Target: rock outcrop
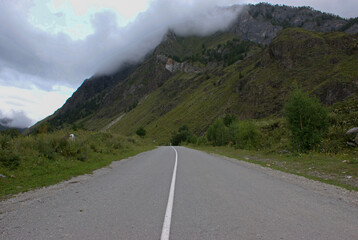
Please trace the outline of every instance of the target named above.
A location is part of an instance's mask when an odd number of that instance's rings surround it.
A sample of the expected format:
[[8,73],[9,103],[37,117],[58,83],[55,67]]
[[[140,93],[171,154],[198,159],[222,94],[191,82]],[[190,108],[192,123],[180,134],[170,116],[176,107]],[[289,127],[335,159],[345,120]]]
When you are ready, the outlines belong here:
[[170,58],[168,58],[168,59],[165,66],[166,69],[171,72],[181,71],[187,73],[199,73],[201,72],[200,68],[196,67],[191,65],[186,62],[181,62],[181,63],[174,60]]
[[346,134],[350,139],[351,140],[347,142],[347,145],[352,146],[358,146],[358,127],[354,127],[356,128],[352,128],[347,131]]
[[[293,7],[276,5],[272,5],[265,3],[261,3],[256,5],[249,5],[244,7],[233,24],[230,29],[231,32],[236,34],[243,39],[266,45],[270,43],[277,35],[280,30],[289,27],[298,27],[313,31],[322,32],[338,31],[347,24],[347,20],[334,15],[320,12],[308,7]],[[358,27],[354,25],[346,31],[348,33],[358,33]]]

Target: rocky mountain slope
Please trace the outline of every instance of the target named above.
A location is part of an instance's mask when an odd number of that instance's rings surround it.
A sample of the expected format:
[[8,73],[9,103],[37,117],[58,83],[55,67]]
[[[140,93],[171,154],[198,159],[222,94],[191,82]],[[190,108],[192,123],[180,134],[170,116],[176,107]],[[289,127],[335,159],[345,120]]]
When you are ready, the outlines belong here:
[[161,44],[140,63],[122,66],[117,73],[109,76],[95,76],[84,82],[63,107],[45,121],[58,128],[75,124],[90,129],[103,129],[115,120],[121,118],[107,130],[132,135],[138,127],[143,126],[148,130],[148,134],[161,142],[166,142],[172,131],[185,123],[198,134],[202,134],[216,117],[229,113],[234,113],[240,118],[261,118],[280,113],[283,105],[290,91],[298,86],[319,97],[324,104],[329,105],[343,100],[358,92],[358,35],[350,33],[358,31],[356,19],[347,20],[306,7],[297,8],[259,4],[244,7],[237,19],[229,29],[206,37],[189,36],[185,37],[179,36],[169,31]]
[[338,16],[317,11],[309,7],[293,7],[265,4],[267,3],[262,3],[255,5],[249,5],[242,10],[233,26],[231,27],[230,31],[236,34],[238,37],[263,44],[268,44],[277,36],[278,32],[285,28],[292,27],[298,27],[313,31],[323,32],[338,31],[345,27],[347,32],[353,32],[354,26],[347,26],[348,21]]

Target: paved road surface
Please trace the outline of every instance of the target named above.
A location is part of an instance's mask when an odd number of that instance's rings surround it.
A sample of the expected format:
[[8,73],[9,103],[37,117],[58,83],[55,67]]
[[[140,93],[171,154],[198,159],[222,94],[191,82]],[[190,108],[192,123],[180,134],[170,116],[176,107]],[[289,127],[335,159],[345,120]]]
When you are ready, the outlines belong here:
[[[170,217],[170,239],[330,239],[358,239],[358,207],[354,203],[350,203],[335,194],[325,194],[324,190],[337,189],[334,187],[256,166],[243,162],[215,156],[182,147],[175,147],[178,154],[173,206],[169,211]],[[161,147],[132,158],[113,163],[111,167],[97,171],[92,175],[85,175],[51,187],[24,194],[0,203],[0,239],[152,239],[157,240],[161,238],[164,218],[167,209],[169,192],[171,187],[176,154],[172,147]],[[347,193],[338,189],[338,193]]]

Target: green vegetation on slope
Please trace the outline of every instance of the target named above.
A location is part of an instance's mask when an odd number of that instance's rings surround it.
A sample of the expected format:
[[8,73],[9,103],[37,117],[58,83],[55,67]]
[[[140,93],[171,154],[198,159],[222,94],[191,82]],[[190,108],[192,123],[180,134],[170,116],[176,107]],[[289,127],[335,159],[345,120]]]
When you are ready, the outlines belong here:
[[197,56],[201,58],[205,49],[206,50],[216,49],[220,45],[225,45],[229,41],[233,40],[236,36],[232,33],[218,32],[214,34],[206,37],[192,36],[185,37],[177,36],[174,33],[168,34],[166,41],[159,45],[155,51],[155,54],[161,54],[173,57],[180,61],[191,58],[193,56]]
[[[209,126],[219,117],[231,113],[235,114],[239,119],[258,119],[270,116],[280,116],[284,105],[293,89],[300,87],[311,95],[316,95],[325,106],[341,101],[358,91],[356,80],[358,76],[358,51],[354,46],[358,43],[354,35],[345,34],[340,32],[332,33],[318,33],[300,29],[286,29],[281,32],[271,45],[257,53],[248,57],[244,60],[228,66],[219,65],[215,67],[205,67],[201,73],[186,73],[178,71],[172,74],[164,84],[141,100],[139,105],[134,109],[128,112],[125,117],[109,130],[127,135],[133,134],[138,127],[144,126],[149,136],[156,140],[160,144],[168,144],[172,132],[176,130],[182,125],[186,125],[198,136],[203,136]],[[196,44],[201,48],[201,44]]]
[[[313,142],[309,140],[311,151],[297,152],[298,149],[291,142],[295,143],[297,140],[293,133],[298,130],[289,131],[289,122],[291,116],[287,115],[288,119],[274,118],[255,120],[234,121],[226,127],[223,120],[216,120],[209,128],[207,134],[208,142],[198,140],[196,145],[188,145],[194,148],[251,162],[283,171],[300,175],[313,179],[340,186],[350,189],[358,190],[358,149],[347,144],[348,140],[353,141],[345,133],[348,129],[358,125],[358,103],[357,99],[358,95],[347,98],[344,102],[335,104],[327,109],[330,113],[328,119],[329,127],[327,132],[314,132],[322,141]],[[317,121],[310,127],[316,127],[320,128],[326,125]],[[304,127],[313,123],[305,120],[301,122]],[[305,129],[300,128],[300,122],[298,131],[305,133]],[[310,137],[311,132],[307,135],[303,134],[303,137]],[[320,115],[320,111],[318,111],[314,114]],[[339,118],[335,113],[340,113]]]
[[[204,136],[208,128],[215,120],[228,114],[234,114],[239,120],[260,119],[280,119],[283,113],[282,109],[293,89],[301,88],[311,96],[316,96],[326,106],[343,101],[358,91],[358,68],[358,39],[356,35],[339,32],[319,33],[297,28],[289,28],[281,31],[271,44],[264,48],[257,44],[240,40],[230,33],[218,33],[205,37],[182,37],[169,34],[166,40],[162,43],[126,78],[106,92],[96,111],[85,117],[78,119],[71,124],[92,130],[102,130],[113,121],[117,122],[106,131],[128,136],[134,135],[140,127],[145,128],[147,136],[159,144],[169,144],[172,132],[177,130],[180,126],[187,125],[192,132],[199,137]],[[187,59],[186,64],[197,67],[198,71],[186,71],[180,68],[172,73],[165,68],[168,60],[165,56],[175,56],[181,60]],[[332,116],[339,121],[342,113],[334,112]]]

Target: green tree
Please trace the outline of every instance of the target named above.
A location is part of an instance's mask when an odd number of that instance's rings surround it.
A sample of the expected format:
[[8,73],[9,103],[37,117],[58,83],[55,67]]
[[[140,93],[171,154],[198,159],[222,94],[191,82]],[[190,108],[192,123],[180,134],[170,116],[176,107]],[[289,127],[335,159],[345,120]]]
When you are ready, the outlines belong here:
[[234,143],[237,148],[246,149],[253,149],[257,148],[259,144],[260,134],[259,130],[258,130],[256,125],[251,121],[234,121],[230,126],[229,128],[230,138],[232,138]]
[[328,113],[325,107],[320,103],[318,99],[314,97],[312,98],[306,93],[300,89],[298,89],[293,91],[284,109],[285,111],[285,115],[288,125],[288,127],[292,134],[292,142],[294,146],[299,151],[305,151],[309,150],[313,148],[319,144],[323,135],[327,132],[328,128]]
[[237,120],[236,116],[233,114],[227,114],[224,118],[223,120],[225,125],[225,126],[229,127],[231,123],[232,123]]
[[21,134],[19,130],[18,129],[10,128],[12,129],[7,129],[4,131],[0,132],[1,134],[9,136],[12,138],[15,138],[21,136]]
[[215,124],[210,125],[207,131],[207,136],[208,140],[212,142],[215,146],[222,146],[228,143],[228,128],[225,126],[224,121],[223,119],[218,119],[213,123]]
[[144,127],[140,127],[136,130],[136,134],[141,137],[143,138],[146,134],[146,129],[145,131]]
[[178,132],[173,132],[172,135],[171,140],[170,140],[172,145],[176,146],[181,144],[182,142],[195,143],[196,143],[197,140],[195,136],[192,134],[187,125],[182,125],[178,130]]

